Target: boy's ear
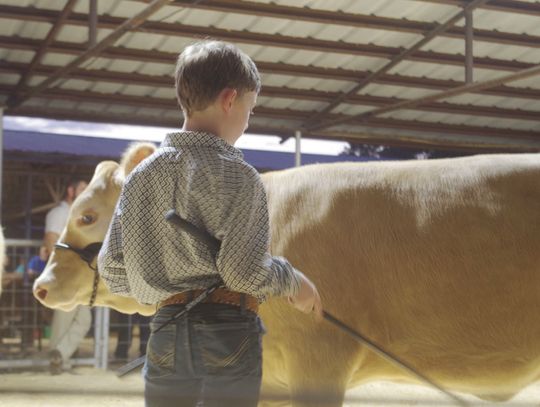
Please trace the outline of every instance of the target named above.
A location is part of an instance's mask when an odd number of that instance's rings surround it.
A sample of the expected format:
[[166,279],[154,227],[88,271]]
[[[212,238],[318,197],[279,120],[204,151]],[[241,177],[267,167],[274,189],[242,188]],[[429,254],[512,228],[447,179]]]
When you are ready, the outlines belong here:
[[236,89],[230,88],[225,88],[220,94],[220,103],[222,108],[224,112],[228,113],[232,107],[238,95],[238,93]]

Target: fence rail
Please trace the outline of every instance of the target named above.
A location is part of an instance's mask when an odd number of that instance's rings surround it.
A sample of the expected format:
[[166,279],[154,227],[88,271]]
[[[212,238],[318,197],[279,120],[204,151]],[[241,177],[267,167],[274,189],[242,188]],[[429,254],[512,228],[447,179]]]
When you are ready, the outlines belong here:
[[[0,301],[0,369],[46,368],[49,364],[48,355],[52,315],[54,311],[44,307],[32,296],[32,282],[24,278],[27,264],[31,257],[38,254],[42,241],[38,240],[6,239],[6,257],[10,260],[2,277],[3,292]],[[130,357],[135,357],[139,355],[127,355],[132,341],[132,327],[137,321],[130,316],[115,313],[113,318],[117,323],[112,326],[119,337],[111,340],[110,329],[111,314],[108,308],[97,307],[92,310],[92,328],[79,347],[77,355],[70,360],[70,366],[89,365],[102,369],[106,369],[111,358],[110,353],[111,345],[116,344],[117,355],[120,364]],[[138,325],[144,346],[148,321]]]

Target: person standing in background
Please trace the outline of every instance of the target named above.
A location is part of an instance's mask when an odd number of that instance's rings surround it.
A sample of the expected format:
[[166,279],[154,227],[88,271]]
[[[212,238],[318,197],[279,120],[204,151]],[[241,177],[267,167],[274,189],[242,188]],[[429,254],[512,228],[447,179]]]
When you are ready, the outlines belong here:
[[[70,359],[77,349],[90,328],[92,319],[89,306],[79,306],[70,311],[55,310],[52,323],[49,357],[49,365],[51,374],[61,374],[65,365],[69,366]],[[76,197],[81,194],[88,185],[86,181],[80,179],[76,179],[69,182],[66,186],[66,190],[64,198],[59,204],[48,212],[46,216],[45,225],[44,243],[51,254],[54,248],[54,244],[58,242],[60,236],[66,225],[71,206]]]

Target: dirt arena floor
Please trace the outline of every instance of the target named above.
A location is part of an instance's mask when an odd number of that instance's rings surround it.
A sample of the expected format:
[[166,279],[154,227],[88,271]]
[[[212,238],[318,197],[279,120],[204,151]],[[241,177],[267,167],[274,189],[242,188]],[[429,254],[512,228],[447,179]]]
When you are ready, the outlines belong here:
[[[119,379],[115,374],[115,369],[122,365],[116,364],[106,371],[82,366],[76,367],[58,376],[51,376],[44,367],[39,371],[0,372],[0,407],[144,407],[143,396],[143,379],[138,371]],[[441,393],[426,387],[379,382],[373,382],[354,389],[348,392],[345,407],[408,407],[412,406],[427,407],[444,407],[457,406],[454,402]],[[493,403],[485,402],[471,396],[459,395],[472,407],[502,406],[523,407],[540,407],[540,382],[524,390],[510,401],[505,403]],[[93,353],[93,338],[85,338],[79,349],[79,356],[85,358],[91,357]],[[136,329],[134,341],[131,347],[129,357],[134,360],[137,356],[138,340],[138,333]],[[116,338],[113,333],[110,338],[109,360],[113,360],[113,353]],[[45,350],[48,345],[45,340],[44,346]]]
[[[79,367],[58,376],[51,376],[47,372],[33,373],[28,372],[0,374],[0,406],[5,407],[123,407],[143,407],[143,382],[140,374],[134,373],[121,379],[116,377],[112,370],[103,371],[87,367]],[[443,395],[430,389],[418,386],[400,385],[379,382],[375,382],[360,387],[348,392],[345,406],[381,407],[426,406],[442,407],[455,405]],[[463,397],[473,406],[495,406],[536,407],[540,406],[540,383],[525,390],[509,402],[496,404],[483,402],[471,397]]]

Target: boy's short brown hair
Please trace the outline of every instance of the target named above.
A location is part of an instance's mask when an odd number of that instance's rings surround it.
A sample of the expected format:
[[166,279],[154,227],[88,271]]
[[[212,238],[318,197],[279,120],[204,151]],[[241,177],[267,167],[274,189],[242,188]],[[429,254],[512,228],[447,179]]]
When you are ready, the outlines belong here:
[[252,59],[233,44],[211,40],[206,40],[194,44],[185,48],[178,58],[175,75],[175,84],[178,101],[184,113],[188,116],[196,111],[203,110],[211,104],[222,90],[226,88],[236,89],[240,94],[251,91],[259,92],[261,85],[260,75]]

